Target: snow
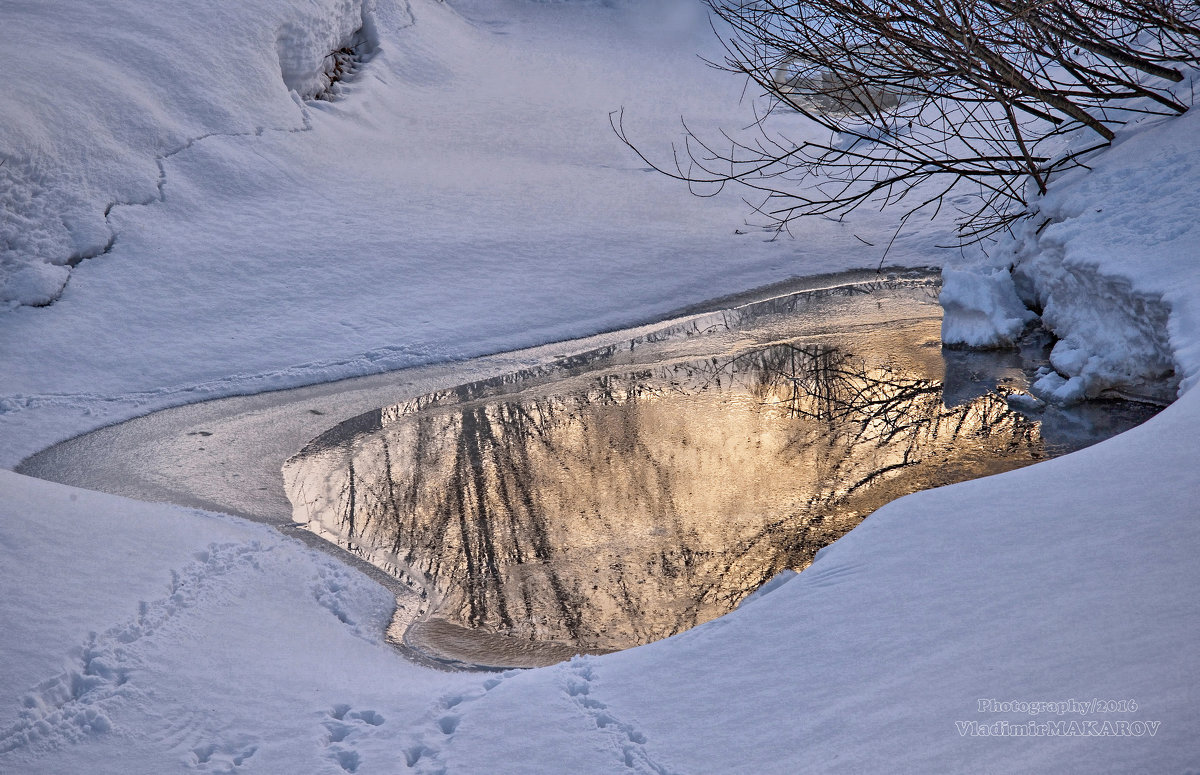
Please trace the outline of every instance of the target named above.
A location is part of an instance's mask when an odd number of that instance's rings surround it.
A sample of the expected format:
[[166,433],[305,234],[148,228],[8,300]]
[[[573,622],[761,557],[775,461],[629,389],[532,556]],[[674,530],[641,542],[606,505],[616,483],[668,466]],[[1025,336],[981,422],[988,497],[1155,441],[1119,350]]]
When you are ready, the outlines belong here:
[[[297,104],[288,99],[274,55],[279,28],[321,15],[314,4],[263,1],[261,19],[239,9],[235,42],[247,45],[248,27],[270,55],[237,58],[256,94],[237,91],[221,102],[223,117],[236,103],[255,106],[235,122],[209,117],[218,111],[197,96],[191,125],[159,127],[160,138],[127,148],[113,165],[146,172],[118,201],[150,201],[150,206],[114,206],[106,219],[116,236],[111,252],[78,264],[59,300],[45,309],[18,307],[7,314],[0,344],[0,421],[7,430],[0,458],[5,465],[90,427],[204,397],[300,385],[558,340],[648,321],[685,305],[803,274],[878,265],[882,248],[867,248],[855,235],[881,246],[890,235],[890,222],[872,218],[860,225],[816,221],[799,241],[746,227],[746,205],[732,192],[716,199],[694,199],[678,184],[645,170],[609,127],[609,112],[625,106],[627,130],[662,156],[679,133],[681,114],[698,127],[750,120],[739,82],[710,68],[696,54],[718,55],[718,42],[690,0],[656,4],[477,3],[463,9],[472,22],[442,3],[380,4],[367,15],[379,45],[338,101]],[[87,118],[68,121],[73,155],[105,158]],[[209,44],[232,57],[229,40],[191,40],[192,26],[165,19],[156,33],[188,36],[187,46]],[[935,231],[910,241],[909,263],[927,264],[941,235]],[[108,199],[96,196],[92,212],[102,212]],[[220,37],[225,15],[206,36]],[[210,64],[194,62],[194,72],[211,72]]]
[[[520,673],[438,673],[408,663],[381,640],[392,598],[372,581],[272,529],[222,515],[79,490],[0,471],[0,770],[18,772],[546,772],[1185,771],[1196,766],[1200,527],[1194,519],[1200,427],[1200,201],[1200,116],[1131,126],[1112,149],[1054,184],[1026,229],[993,251],[988,267],[946,271],[947,333],[958,342],[1001,344],[1027,322],[1019,297],[1060,337],[1041,394],[1062,401],[1111,391],[1181,397],[1148,424],[1087,450],[1008,474],[909,496],[882,508],[804,571],[714,622],[643,648]],[[802,224],[793,240],[751,229],[736,194],[702,200],[644,170],[608,129],[608,112],[624,105],[631,136],[665,145],[684,114],[699,128],[743,121],[753,108],[736,80],[708,68],[694,54],[718,55],[705,17],[691,1],[616,2],[257,0],[218,8],[186,3],[148,9],[125,0],[89,3],[7,3],[0,35],[10,68],[0,94],[0,464],[8,466],[55,441],[158,408],[508,350],[645,321],[706,299],[803,274],[876,265],[891,233],[886,216]],[[987,698],[1005,702],[1136,700],[1138,711],[1074,714],[1079,722],[1160,722],[1152,736],[963,736],[957,722],[1027,722],[1030,713],[978,711]],[[945,226],[932,222],[895,241],[888,260],[917,266],[944,259]],[[325,89],[330,50],[365,39],[370,59],[325,102],[298,99]]]
[[1004,268],[993,267],[978,271],[945,267],[942,272],[943,287],[939,298],[946,313],[943,320],[942,343],[984,348],[1012,346],[1019,338],[1026,324],[1036,317],[1019,298],[1010,271]]
[[1036,395],[1064,404],[1113,392],[1159,400],[1173,400],[1180,380],[1194,376],[1195,368],[1184,355],[1195,348],[1178,332],[1191,313],[1188,295],[1197,275],[1194,258],[1200,253],[1200,207],[1186,191],[1198,171],[1192,159],[1199,126],[1195,115],[1188,115],[1126,136],[1086,174],[1074,174],[1037,203],[1037,212],[991,260],[1005,265],[944,271],[950,296],[943,298],[947,316],[943,325],[943,341],[988,346],[1007,343],[1024,321],[1008,310],[1024,308],[1015,298],[1018,293],[1028,306],[1041,310],[1041,322],[1059,338],[1050,356],[1053,370],[1032,386]]
[[425,697],[479,681],[475,676],[432,673],[409,664],[380,643],[391,605],[390,594],[352,570],[263,526],[205,512],[140,503],[0,472],[5,498],[0,508],[5,669],[0,675],[0,689],[8,700],[0,710],[0,754],[5,772],[233,772],[241,763],[267,767],[263,771],[339,771],[330,763],[385,721],[401,728],[424,711]]
[[[317,78],[329,41],[362,24],[360,3],[349,0],[339,3],[242,3],[216,14],[202,4],[175,3],[149,13],[136,3],[6,2],[0,45],[10,54],[0,98],[6,107],[0,117],[0,193],[0,306],[47,303],[60,295],[69,275],[66,265],[103,252],[114,234],[104,219],[113,205],[154,202],[158,197],[162,160],[210,134],[253,134],[268,128],[290,130],[304,126],[281,75],[275,39],[285,42],[291,54],[285,61],[288,74],[299,86]],[[308,33],[287,35],[301,24]]]

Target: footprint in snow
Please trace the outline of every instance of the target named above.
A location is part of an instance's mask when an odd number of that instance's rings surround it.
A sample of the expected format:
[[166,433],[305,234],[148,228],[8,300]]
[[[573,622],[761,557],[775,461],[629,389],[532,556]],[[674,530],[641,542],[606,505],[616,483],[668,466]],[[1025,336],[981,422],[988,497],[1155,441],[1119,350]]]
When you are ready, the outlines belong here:
[[179,614],[210,597],[228,575],[242,568],[254,566],[265,549],[257,542],[246,544],[212,544],[194,555],[193,562],[172,573],[166,596],[152,601],[141,601],[135,616],[101,633],[94,633],[72,653],[69,668],[41,682],[22,698],[23,709],[17,723],[0,733],[0,754],[22,749],[37,749],[78,742],[88,737],[109,732],[113,726],[108,713],[110,707],[136,691],[136,673],[142,668],[143,640],[153,638]]
[[410,743],[404,748],[406,766],[425,775],[445,775],[446,768],[442,761],[444,746],[452,740],[468,707],[496,688],[506,679],[521,672],[520,670],[510,670],[487,679],[474,690],[447,694],[440,698],[427,713],[423,730],[416,733]]
[[559,667],[564,677],[564,688],[566,693],[580,709],[584,713],[592,718],[597,728],[610,737],[625,767],[636,772],[657,775],[670,775],[670,770],[652,760],[645,748],[647,737],[633,725],[617,718],[606,705],[593,695],[595,675],[590,657],[578,656]]
[[190,769],[207,773],[236,773],[257,751],[258,747],[254,738],[238,736],[230,740],[204,743],[192,748],[190,760],[186,762]]
[[361,755],[356,749],[358,739],[365,733],[386,723],[384,717],[374,710],[354,710],[350,705],[340,704],[334,706],[325,713],[326,718],[322,723],[327,733],[325,744],[329,752],[329,757],[345,771],[355,773],[363,761]]

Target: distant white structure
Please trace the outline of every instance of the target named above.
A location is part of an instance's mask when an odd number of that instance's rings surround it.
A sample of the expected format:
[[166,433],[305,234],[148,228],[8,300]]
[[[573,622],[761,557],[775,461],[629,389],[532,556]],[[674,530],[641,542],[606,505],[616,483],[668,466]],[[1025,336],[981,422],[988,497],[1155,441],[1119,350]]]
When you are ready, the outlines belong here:
[[827,115],[857,115],[894,109],[900,105],[908,93],[902,87],[890,85],[882,88],[874,85],[864,85],[857,74],[838,73],[826,68],[802,54],[792,54],[782,60],[772,72],[773,92],[784,102],[799,110]]

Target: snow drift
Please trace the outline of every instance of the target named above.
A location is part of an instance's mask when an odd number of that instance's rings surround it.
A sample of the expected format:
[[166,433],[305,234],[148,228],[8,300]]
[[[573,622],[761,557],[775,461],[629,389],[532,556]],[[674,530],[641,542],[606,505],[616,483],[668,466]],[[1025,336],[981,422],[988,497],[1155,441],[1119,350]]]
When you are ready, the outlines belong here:
[[161,197],[161,160],[202,137],[303,128],[302,113],[289,93],[308,99],[327,88],[330,53],[366,39],[362,0],[259,0],[229,5],[215,15],[207,3],[187,2],[155,5],[151,8],[120,0],[102,0],[87,4],[25,2],[6,5],[0,35],[0,49],[21,54],[8,57],[0,101],[0,277],[0,310],[20,305],[45,305],[58,298],[74,264],[110,250],[115,235],[105,220],[114,206],[155,202]]
[[[958,291],[974,337],[1010,332],[1023,317],[1011,296],[1038,307],[1065,344],[1055,360],[1069,397],[1154,382],[1171,363],[1183,395],[1148,424],[1087,450],[1012,473],[903,498],[878,511],[802,573],[723,619],[643,648],[518,674],[438,674],[408,665],[377,638],[391,602],[380,588],[258,525],[169,506],[137,503],[0,472],[0,769],[24,772],[567,772],[1184,771],[1195,769],[1200,630],[1197,499],[1200,349],[1200,115],[1175,120],[1132,128],[1093,168],[1060,180],[1041,206],[1050,224],[1001,258],[1016,274],[964,280]],[[0,318],[0,453],[8,463],[66,436],[173,403],[341,377],[585,334],[803,272],[876,264],[850,224],[810,223],[794,242],[741,235],[742,204],[692,199],[640,171],[606,133],[606,110],[640,99],[645,131],[674,132],[678,117],[739,96],[692,57],[710,31],[669,46],[634,23],[647,4],[463,2],[468,22],[433,0],[411,0],[416,23],[398,3],[379,3],[379,76],[355,82],[355,98],[311,108],[312,132],[254,132],[306,126],[279,62],[281,32],[313,47],[292,69],[292,86],[319,87],[329,49],[362,22],[351,5],[293,0],[155,5],[108,0],[94,3],[7,2],[0,36],[10,67],[0,95],[3,301],[12,310]],[[1152,737],[972,737],[957,722],[1028,722],[1029,713],[979,710],[984,701],[1136,700],[1139,710],[1083,719],[1162,722]],[[111,203],[148,201],[155,206],[112,209],[119,240],[103,261],[82,263],[63,300],[43,310],[20,306],[54,299],[72,260],[102,250],[112,235],[103,214]],[[925,264],[938,234],[897,239],[893,260]],[[286,28],[308,18],[333,23],[310,34]],[[159,203],[160,163],[171,175]]]

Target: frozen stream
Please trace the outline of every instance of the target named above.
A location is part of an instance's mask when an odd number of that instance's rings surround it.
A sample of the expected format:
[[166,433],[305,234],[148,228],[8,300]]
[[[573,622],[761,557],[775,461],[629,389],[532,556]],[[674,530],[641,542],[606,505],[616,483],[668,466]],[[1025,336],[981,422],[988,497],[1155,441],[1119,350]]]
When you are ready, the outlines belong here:
[[[1043,352],[985,354],[942,351],[936,274],[921,271],[887,276],[862,272],[807,278],[709,303],[661,322],[569,342],[290,390],[228,398],[160,411],[68,440],[26,459],[17,471],[74,486],[229,513],[272,525],[359,568],[391,590],[398,600],[390,639],[424,664],[458,667],[546,664],[582,650],[600,652],[662,637],[725,612],[778,570],[803,568],[816,552],[884,502],[916,489],[993,473],[1085,446],[1145,420],[1150,410],[1127,404],[1045,411],[1028,417],[1011,410],[1003,394],[1021,393]],[[413,489],[408,506],[383,514],[377,494],[398,484]],[[465,561],[493,525],[504,525],[511,539],[487,541],[491,559]],[[350,460],[355,461],[354,510],[347,501]],[[421,475],[378,477],[387,465]],[[454,492],[472,495],[460,507],[443,496]],[[388,529],[389,521],[408,520],[407,533]],[[286,469],[295,508],[279,472]]]
[[599,653],[655,641],[724,614],[779,571],[805,569],[819,549],[849,531],[876,508],[909,492],[1002,472],[1094,443],[1145,420],[1154,410],[1121,402],[1023,413],[1012,407],[1033,404],[1023,390],[1044,353],[1034,342],[1021,354],[942,353],[935,285],[919,276],[787,294],[703,315],[532,368],[431,392],[352,418],[322,434],[286,464],[283,472],[298,524],[361,557],[417,593],[401,606],[391,634],[419,654],[473,664],[530,665],[555,662],[580,651]]
[[[280,474],[284,462],[313,439],[343,419],[452,386],[552,364],[565,355],[586,352],[680,325],[712,311],[806,289],[877,282],[875,272],[861,271],[796,279],[678,311],[666,322],[652,322],[626,330],[457,362],[446,362],[300,388],[238,396],[184,405],[152,413],[75,437],[28,457],[16,468],[17,472],[70,485],[155,502],[165,502],[232,514],[272,525],[362,570],[396,593],[401,616],[420,602],[407,586],[355,556],[307,531],[297,530]],[[937,275],[927,272],[914,272],[909,275],[930,280]]]

